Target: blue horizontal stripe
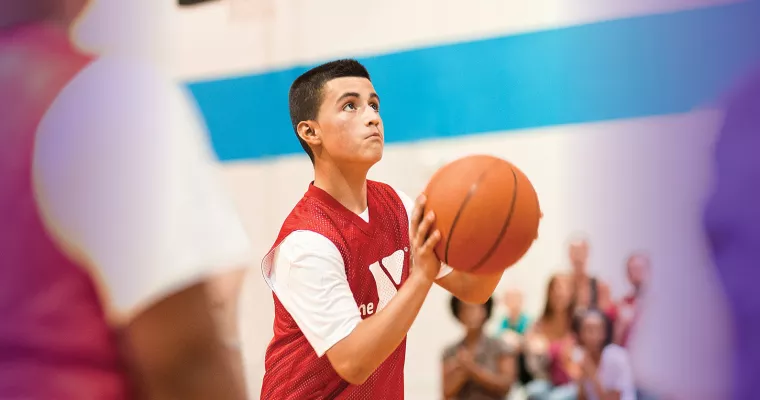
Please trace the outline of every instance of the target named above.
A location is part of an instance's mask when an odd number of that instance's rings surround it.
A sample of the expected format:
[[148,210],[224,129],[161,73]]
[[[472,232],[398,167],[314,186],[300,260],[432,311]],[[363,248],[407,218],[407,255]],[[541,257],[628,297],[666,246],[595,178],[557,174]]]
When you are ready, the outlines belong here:
[[[376,88],[383,98],[383,113],[387,142],[404,142],[488,132],[686,112],[713,99],[729,86],[736,76],[744,73],[760,59],[760,46],[755,45],[760,35],[760,3],[754,1],[719,7],[617,20],[572,27],[406,51],[361,59],[370,71]],[[289,122],[287,100],[288,85],[308,67],[298,67],[269,73],[189,84],[210,129],[213,146],[222,160],[253,159],[301,152]]]

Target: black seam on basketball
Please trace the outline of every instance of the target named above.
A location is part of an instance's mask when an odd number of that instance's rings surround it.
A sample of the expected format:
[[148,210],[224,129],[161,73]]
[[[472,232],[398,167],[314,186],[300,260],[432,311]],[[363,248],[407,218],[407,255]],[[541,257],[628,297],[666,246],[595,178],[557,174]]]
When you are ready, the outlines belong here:
[[480,262],[473,267],[469,272],[474,272],[481,268],[490,257],[491,257],[498,247],[511,221],[512,216],[514,212],[515,208],[517,193],[517,177],[515,171],[510,166],[510,171],[512,172],[514,183],[514,188],[512,192],[512,199],[510,209],[500,233],[495,242],[489,250],[483,257]]
[[[454,231],[462,212],[469,201],[476,191],[480,182],[486,176],[490,169],[486,168],[471,186],[467,194],[463,200],[452,222],[445,248],[444,254],[444,258],[443,262],[448,265],[448,254],[451,241],[452,240]],[[498,160],[494,162],[494,164],[499,161]]]

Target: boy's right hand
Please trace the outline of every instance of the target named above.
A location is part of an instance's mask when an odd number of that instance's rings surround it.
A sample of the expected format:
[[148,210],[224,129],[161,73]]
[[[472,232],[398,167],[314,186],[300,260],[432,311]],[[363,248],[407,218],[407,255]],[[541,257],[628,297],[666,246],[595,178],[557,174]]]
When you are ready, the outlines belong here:
[[409,233],[409,237],[411,246],[412,274],[417,274],[429,281],[434,282],[438,275],[441,267],[441,262],[436,255],[434,250],[441,238],[440,232],[436,230],[431,231],[431,227],[435,220],[435,214],[431,210],[423,216],[426,199],[424,193],[417,198],[411,218]]

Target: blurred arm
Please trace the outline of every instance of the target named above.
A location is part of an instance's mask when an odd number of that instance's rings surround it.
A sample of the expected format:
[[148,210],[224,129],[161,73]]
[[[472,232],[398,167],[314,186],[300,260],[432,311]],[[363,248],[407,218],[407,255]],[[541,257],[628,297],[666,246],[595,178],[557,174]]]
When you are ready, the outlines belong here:
[[577,400],[587,400],[585,384],[585,382],[579,380],[578,385],[578,395]]
[[224,348],[224,352],[228,355],[234,377],[240,383],[241,387],[245,387],[245,372],[243,366],[243,360],[241,351],[238,316],[239,306],[238,301],[247,269],[239,268],[226,273],[217,274],[208,279],[206,284],[212,316],[218,328],[219,336]]
[[598,374],[590,379],[593,390],[599,399],[604,400],[620,400],[624,391],[629,390],[634,390],[635,386],[632,369],[627,351],[620,347],[608,347],[603,355],[605,361],[608,369],[603,375]]
[[138,398],[155,400],[162,399],[244,399],[243,385],[235,373],[233,361],[220,339],[211,312],[205,285],[197,284],[164,298],[135,316],[122,331],[122,344],[126,361],[133,377]]
[[236,348],[239,340],[237,322],[238,298],[246,272],[245,268],[237,268],[228,272],[217,274],[209,278],[206,285],[209,298],[210,306],[219,326],[222,338],[230,349]]
[[516,377],[516,357],[503,348],[497,353],[498,361],[498,369],[495,373],[479,365],[474,360],[469,359],[463,364],[472,380],[487,390],[500,396],[506,396],[508,393]]
[[601,383],[597,377],[592,377],[588,381],[597,397],[601,400],[620,400],[621,396],[621,392],[616,390],[608,390],[603,387]]
[[617,313],[613,328],[613,343],[623,346],[632,327],[635,314],[634,306],[621,302],[617,307]]
[[456,398],[459,392],[467,381],[468,377],[467,370],[460,364],[456,358],[456,353],[450,350],[444,358],[442,368],[442,378],[444,398]]
[[608,284],[599,280],[599,290],[598,297],[599,295],[598,301],[599,307],[606,313],[611,308],[615,306],[615,304],[612,298],[611,292],[610,288]]

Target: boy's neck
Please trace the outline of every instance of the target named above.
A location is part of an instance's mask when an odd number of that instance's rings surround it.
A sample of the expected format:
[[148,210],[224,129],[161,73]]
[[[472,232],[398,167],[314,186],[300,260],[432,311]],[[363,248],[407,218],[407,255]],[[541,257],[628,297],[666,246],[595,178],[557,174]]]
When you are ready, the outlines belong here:
[[367,209],[367,196],[366,179],[368,170],[360,167],[346,168],[342,169],[330,164],[317,164],[315,167],[315,174],[314,185],[323,190],[329,194],[340,203],[349,210],[359,215]]

